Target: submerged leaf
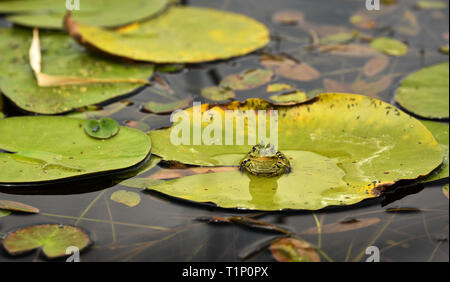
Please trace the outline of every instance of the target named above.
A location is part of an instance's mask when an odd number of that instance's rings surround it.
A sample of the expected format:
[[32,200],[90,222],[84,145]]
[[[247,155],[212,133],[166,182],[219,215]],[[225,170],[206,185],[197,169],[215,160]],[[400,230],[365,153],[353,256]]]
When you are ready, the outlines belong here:
[[170,113],[178,109],[182,109],[190,105],[192,101],[192,97],[190,96],[185,97],[185,98],[171,102],[165,103],[160,103],[151,101],[144,104],[143,109],[148,112],[152,113],[161,114],[165,114]]
[[449,198],[449,184],[445,185],[442,189],[443,193],[447,198],[448,200]]
[[88,120],[85,124],[84,129],[87,135],[94,138],[101,139],[108,139],[113,137],[119,133],[120,127],[119,125],[114,119],[110,118],[101,118],[100,120],[92,119]]
[[[223,115],[225,110],[278,110],[278,149],[288,157],[292,168],[292,173],[276,178],[254,177],[236,171],[194,175],[168,181],[151,187],[151,189],[176,197],[199,202],[212,202],[221,207],[254,209],[261,210],[304,209],[315,210],[331,205],[347,205],[359,202],[364,199],[379,196],[385,188],[400,180],[417,178],[428,174],[442,163],[444,153],[435,139],[422,123],[388,104],[365,96],[345,94],[321,94],[309,103],[292,106],[277,107],[258,99],[250,99],[243,103],[235,102],[225,105],[202,105],[201,112],[216,110]],[[219,143],[194,145],[192,134],[189,140],[189,145],[176,145],[166,141],[171,139],[172,130],[179,130],[179,122],[169,129],[150,131],[153,147],[153,153],[165,159],[193,165],[208,166],[237,166],[252,147],[251,145],[224,145],[225,132],[222,118],[220,130],[215,135]],[[241,133],[247,141],[256,138],[258,131],[244,126]],[[188,115],[185,122],[192,122],[193,108],[185,110]],[[265,115],[267,124],[269,117],[266,113],[255,112],[257,120]],[[204,123],[201,126],[202,131],[211,124]],[[238,117],[236,125],[242,121]]]
[[66,248],[73,246],[77,248],[81,251],[89,245],[90,241],[89,237],[80,229],[73,226],[53,224],[45,224],[43,225],[37,225],[19,229],[8,234],[2,242],[4,249],[11,255],[18,255],[40,248],[45,256],[48,258],[56,258],[66,256]]
[[269,31],[263,24],[243,15],[206,8],[174,6],[160,16],[141,23],[137,28],[130,30],[108,30],[81,23],[67,16],[65,25],[70,34],[82,44],[87,44],[106,53],[135,60],[162,63],[195,63],[225,59],[250,53],[266,45],[269,40]]
[[26,117],[13,117],[0,120],[0,149],[19,153],[14,154],[6,153],[0,153],[0,169],[2,173],[0,177],[0,183],[18,183],[47,181],[122,169],[134,166],[147,158],[151,147],[149,138],[143,133],[132,128],[124,127],[120,128],[121,133],[111,139],[101,140],[89,137],[84,131],[86,121],[72,118],[41,116],[28,116]]
[[125,205],[130,207],[134,207],[138,205],[140,203],[141,199],[140,195],[138,193],[130,191],[123,190],[119,190],[114,192],[111,196],[111,200]]
[[18,202],[6,200],[0,200],[0,210],[16,211],[20,212],[31,213],[39,213],[39,209],[36,208],[32,206]]
[[267,83],[273,78],[274,74],[271,70],[265,69],[250,69],[237,74],[230,75],[226,77],[220,82],[220,86],[226,89],[239,90],[246,90],[258,87]]
[[[137,0],[130,0],[126,1],[118,0],[81,0],[79,9],[73,9],[71,12],[72,17],[85,24],[91,24],[104,27],[117,27],[145,19],[161,11],[167,5],[167,0],[149,0],[145,1]],[[58,29],[62,29],[63,18],[67,11],[65,1],[57,0],[24,0],[20,1],[14,0],[5,0],[0,2],[0,13],[10,13],[15,14],[8,17],[8,20],[20,25],[45,28]],[[68,5],[73,5],[77,2],[71,1],[67,1]]]
[[289,57],[285,55],[273,54],[266,54],[261,57],[261,64],[266,67],[274,70],[278,75],[289,79],[301,81],[309,81],[314,80],[320,77],[319,71],[314,68],[306,63],[305,62],[301,62],[293,58]]
[[378,38],[377,38],[371,42],[371,46],[377,50],[391,56],[402,56],[408,53],[408,46],[396,39],[384,37],[380,37]]
[[270,248],[272,255],[277,261],[282,262],[320,262],[320,257],[315,250],[310,244],[305,241],[300,240],[292,238],[283,238],[271,244]]
[[[143,85],[143,83],[92,83],[84,85],[72,85],[49,87],[39,87],[30,67],[28,53],[32,36],[31,31],[15,28],[0,28],[0,54],[0,68],[7,71],[0,72],[0,88],[4,95],[11,99],[17,106],[26,111],[44,114],[53,114],[65,112],[89,105],[97,104],[119,96],[124,95]],[[145,81],[153,74],[153,66],[133,63],[115,62],[108,59],[85,52],[68,36],[62,33],[50,32],[40,32],[40,43],[42,50],[46,50],[42,58],[42,71],[50,76],[65,77],[92,78],[112,80],[140,79]]]
[[449,61],[424,68],[414,73],[409,75],[401,82],[396,94],[396,102],[410,112],[422,117],[441,119],[449,118]]
[[375,57],[366,62],[363,69],[364,74],[368,77],[372,77],[380,73],[381,72],[388,66],[389,62],[389,58],[385,56],[381,56],[379,57]]
[[356,230],[370,226],[371,226],[381,221],[379,218],[361,218],[363,219],[358,219],[346,220],[335,223],[327,224],[320,227],[320,233],[317,227],[310,228],[300,234],[320,234],[318,233],[325,234],[343,232],[351,231]]
[[229,100],[235,97],[235,94],[233,90],[229,88],[227,88],[216,86],[209,86],[211,87],[206,87],[201,90],[201,94],[203,97],[213,101],[222,101]]
[[304,17],[303,13],[298,11],[287,10],[285,11],[280,11],[276,13],[272,16],[272,21],[278,24],[287,25],[294,25],[303,22]]

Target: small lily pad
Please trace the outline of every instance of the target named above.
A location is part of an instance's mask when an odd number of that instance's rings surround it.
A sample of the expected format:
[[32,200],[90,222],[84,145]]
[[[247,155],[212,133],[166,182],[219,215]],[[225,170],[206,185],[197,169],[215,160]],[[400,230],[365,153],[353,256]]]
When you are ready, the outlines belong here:
[[11,214],[11,211],[4,210],[0,209],[0,218],[5,217]]
[[271,70],[265,69],[249,69],[238,74],[234,74],[226,77],[221,81],[220,86],[227,89],[238,90],[246,90],[258,87],[267,83],[273,78],[274,74]]
[[0,169],[2,173],[0,177],[0,183],[14,183],[37,182],[55,180],[109,171],[113,171],[131,167],[145,160],[150,152],[151,146],[150,140],[146,134],[138,130],[122,126],[119,133],[114,138],[103,140],[90,137],[85,132],[84,127],[87,121],[73,118],[45,116],[26,116],[24,117],[13,117],[0,120],[0,149],[13,153],[0,153]]
[[111,200],[125,205],[130,207],[134,207],[138,205],[140,203],[141,199],[140,195],[138,193],[130,191],[123,190],[119,190],[114,192],[111,196]]
[[320,257],[314,248],[310,244],[305,241],[291,238],[283,238],[271,244],[270,248],[272,255],[277,261],[282,262],[320,262]]
[[143,109],[148,112],[152,113],[161,114],[165,114],[170,113],[178,109],[181,109],[186,107],[190,105],[192,101],[192,98],[193,97],[189,96],[182,99],[171,102],[165,103],[160,103],[151,101],[144,104]]
[[84,128],[87,135],[94,138],[101,139],[108,139],[114,137],[119,132],[120,128],[119,124],[113,119],[111,118],[101,118],[100,120],[92,119],[88,120],[85,124]]
[[279,83],[275,83],[267,86],[266,91],[269,93],[278,92],[286,90],[289,90],[293,88],[294,87],[288,84]]
[[281,94],[277,95],[273,95],[269,97],[273,102],[271,102],[275,105],[292,105],[304,102],[308,100],[310,98],[308,98],[306,93],[298,90],[294,90],[296,91]]
[[359,36],[359,33],[356,31],[352,32],[342,32],[334,34],[331,34],[321,38],[320,41],[321,44],[340,44],[347,43],[355,39]]
[[53,224],[45,224],[43,225],[38,225],[22,228],[9,233],[2,242],[4,249],[11,255],[19,255],[39,248],[47,258],[57,258],[67,256],[66,251],[67,248],[72,246],[76,247],[81,251],[89,245],[90,241],[88,235],[78,228],[73,226]]
[[213,101],[222,101],[229,100],[235,97],[235,93],[232,89],[218,86],[209,86],[211,87],[206,87],[201,90],[201,94],[203,97]]
[[[119,0],[81,0],[79,10],[74,8],[70,13],[76,20],[86,24],[91,24],[104,27],[116,27],[121,26],[145,19],[161,11],[167,5],[167,0],[150,0],[146,1],[134,0],[125,1]],[[20,25],[45,28],[58,29],[62,29],[63,21],[66,12],[66,2],[73,5],[76,1],[46,0],[35,0],[29,1],[5,0],[0,2],[0,13],[9,13],[14,14],[8,17],[8,20]]]
[[366,63],[363,68],[363,73],[368,77],[373,77],[381,72],[386,69],[386,68],[389,64],[389,58],[386,56],[378,56],[380,57],[375,57],[366,62]]
[[375,39],[371,42],[371,46],[375,49],[379,51],[388,55],[395,56],[402,56],[408,53],[408,46],[406,45],[402,42],[396,39],[385,37],[380,37]]
[[114,30],[101,28],[82,23],[70,17],[66,17],[65,25],[70,34],[81,43],[94,47],[106,53],[139,61],[145,61],[159,63],[194,63],[226,59],[247,54],[265,46],[269,41],[269,31],[263,24],[246,16],[234,13],[207,8],[180,6],[172,6],[164,13],[159,16],[140,23],[133,29]]
[[261,64],[267,68],[272,69],[280,76],[290,79],[300,81],[311,81],[316,79],[320,77],[320,74],[318,70],[306,63],[300,61],[296,59],[283,54],[266,54],[260,57]]
[[421,9],[429,10],[436,9],[445,9],[447,4],[441,1],[432,1],[428,0],[428,1],[423,0],[421,1],[417,1],[416,6]]
[[447,54],[448,56],[449,52],[449,45],[447,44],[448,45],[444,45],[439,48],[439,51],[444,54]]
[[39,209],[36,208],[32,206],[18,202],[6,200],[0,200],[0,209],[2,210],[15,211],[29,213],[39,213]]
[[449,61],[424,68],[414,73],[409,75],[401,82],[396,94],[396,102],[401,106],[410,112],[422,117],[427,118],[444,119],[449,118]]

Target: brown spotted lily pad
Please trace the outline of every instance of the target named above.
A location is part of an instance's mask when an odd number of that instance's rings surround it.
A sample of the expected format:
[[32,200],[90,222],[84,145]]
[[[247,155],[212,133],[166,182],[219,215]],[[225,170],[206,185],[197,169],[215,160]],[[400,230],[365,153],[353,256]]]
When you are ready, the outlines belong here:
[[320,262],[320,257],[314,248],[310,244],[305,241],[291,238],[283,238],[271,244],[270,248],[272,255],[277,261],[282,262]]

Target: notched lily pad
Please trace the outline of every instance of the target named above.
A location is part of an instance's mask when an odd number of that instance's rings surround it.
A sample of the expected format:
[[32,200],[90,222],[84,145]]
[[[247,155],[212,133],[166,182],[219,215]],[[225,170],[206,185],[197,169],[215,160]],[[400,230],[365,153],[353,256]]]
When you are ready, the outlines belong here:
[[245,55],[265,46],[269,41],[269,31],[263,24],[243,15],[206,8],[173,6],[160,16],[143,22],[131,29],[112,30],[99,28],[91,25],[82,24],[75,19],[66,16],[65,25],[70,34],[82,44],[86,44],[96,48],[106,53],[139,61],[146,61],[158,63],[194,63],[211,61]]
[[73,226],[53,224],[45,224],[43,225],[38,225],[22,228],[9,233],[2,242],[4,249],[11,255],[19,255],[39,248],[47,258],[57,258],[67,256],[66,249],[72,246],[76,247],[81,251],[89,245],[90,241],[88,235],[78,228]]
[[121,127],[120,133],[113,138],[105,140],[92,138],[85,133],[84,126],[88,121],[64,117],[38,116],[27,116],[25,117],[13,117],[0,120],[0,149],[13,153],[0,153],[0,169],[2,173],[0,177],[0,182],[9,184],[18,183],[48,181],[128,168],[138,164],[147,158],[151,148],[150,140],[147,135],[140,131],[126,127]]
[[84,128],[85,131],[88,136],[99,139],[108,139],[113,137],[119,133],[120,127],[119,125],[114,119],[110,118],[101,118],[100,120],[92,119],[89,120],[85,123]]
[[427,118],[444,119],[449,118],[449,61],[427,67],[407,76],[401,83],[396,93],[396,102],[401,106],[410,112],[422,117]]
[[25,204],[18,202],[6,200],[0,200],[0,210],[14,211],[28,213],[39,213],[39,209],[35,207]]
[[385,37],[380,37],[375,39],[371,42],[371,46],[375,49],[379,51],[388,55],[395,56],[402,56],[408,53],[408,46],[402,42],[396,39]]
[[220,86],[226,89],[239,90],[246,90],[258,87],[267,83],[273,78],[274,74],[271,70],[265,69],[249,69],[238,74],[230,75],[226,77],[221,81]]
[[305,241],[292,238],[283,238],[271,244],[270,248],[272,255],[277,261],[282,262],[320,262],[320,257],[314,248],[310,244]]
[[135,192],[123,190],[119,190],[114,192],[111,196],[111,200],[125,205],[129,207],[133,207],[137,206],[140,202],[141,198],[139,194]]

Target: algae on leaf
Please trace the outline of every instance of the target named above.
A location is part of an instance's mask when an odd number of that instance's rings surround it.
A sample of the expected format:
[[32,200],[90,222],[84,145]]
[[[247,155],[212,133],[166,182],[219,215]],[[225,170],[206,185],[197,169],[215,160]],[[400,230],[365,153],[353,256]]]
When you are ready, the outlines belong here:
[[41,116],[30,116],[26,117],[13,117],[0,120],[0,149],[13,153],[0,153],[0,169],[2,173],[0,177],[0,183],[7,184],[48,181],[123,169],[131,167],[145,160],[150,152],[151,145],[148,136],[137,130],[126,127],[121,127],[120,132],[114,138],[103,140],[92,138],[84,132],[84,127],[87,121],[72,118]]
[[407,76],[401,83],[396,93],[396,102],[408,111],[421,117],[427,118],[444,119],[449,119],[449,61],[427,67]]
[[[16,28],[0,28],[0,54],[0,68],[4,70],[0,74],[0,90],[15,104],[22,109],[31,112],[46,114],[55,114],[69,111],[78,108],[103,102],[128,93],[145,84],[141,83],[93,83],[82,85],[72,85],[49,87],[39,87],[30,66],[28,54],[32,40],[32,31]],[[65,77],[92,78],[108,80],[115,80],[138,79],[145,81],[153,74],[154,66],[133,63],[115,62],[87,52],[79,46],[68,36],[62,33],[50,32],[40,32],[40,39],[41,50],[45,50],[42,55],[42,72],[52,76]]]
[[70,17],[66,17],[66,28],[72,36],[82,44],[87,44],[106,53],[135,60],[159,63],[195,63],[225,59],[248,54],[266,45],[269,41],[269,31],[263,24],[243,15],[207,8],[174,6],[160,16],[141,23],[128,29],[110,30],[84,24]]

